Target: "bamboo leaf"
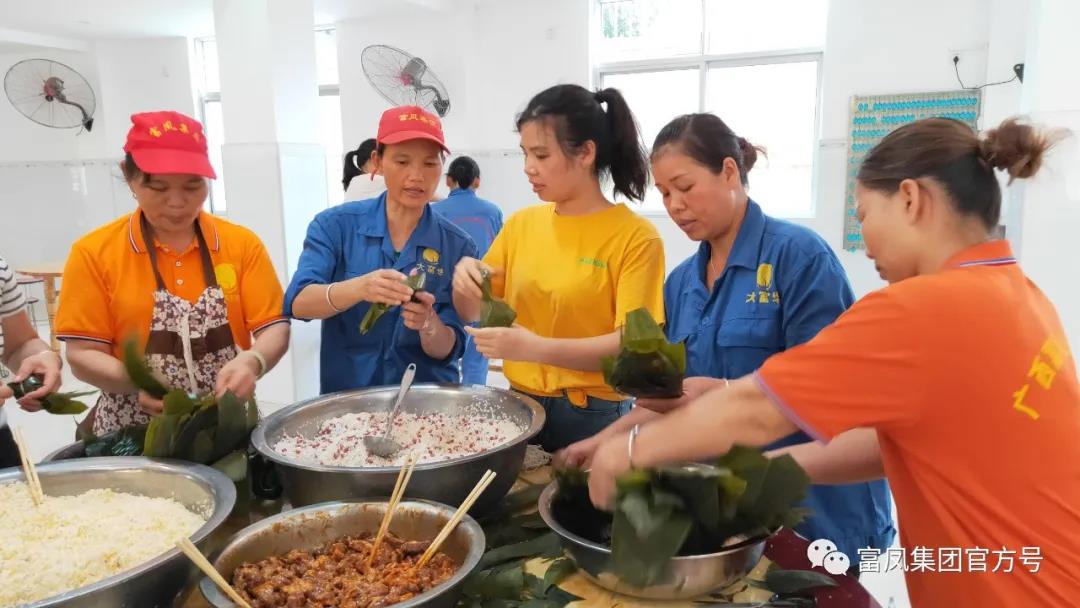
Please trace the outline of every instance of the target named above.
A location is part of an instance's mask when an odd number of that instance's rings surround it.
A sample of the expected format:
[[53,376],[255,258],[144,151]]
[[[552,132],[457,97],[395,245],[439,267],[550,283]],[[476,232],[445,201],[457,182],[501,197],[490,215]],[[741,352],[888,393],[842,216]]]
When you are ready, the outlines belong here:
[[163,458],[172,456],[174,436],[177,429],[178,417],[167,415],[157,415],[150,420],[145,438],[144,455],[150,457],[159,457]]
[[576,572],[577,568],[573,561],[567,558],[560,558],[551,563],[545,573],[544,580],[544,593],[546,594],[551,587],[556,586],[572,574]]
[[82,391],[84,392],[60,393],[55,393],[47,396],[42,400],[43,408],[51,414],[58,415],[72,415],[81,414],[90,408],[86,405],[76,399],[94,394],[97,391]]
[[235,483],[243,482],[247,475],[248,465],[246,451],[238,450],[229,454],[220,460],[210,465],[227,476]]
[[245,403],[240,401],[232,392],[226,392],[217,402],[217,419],[218,421],[214,449],[215,458],[219,458],[240,447],[246,447],[246,443],[250,434],[248,430],[248,414]]
[[192,414],[195,410],[196,403],[185,391],[176,389],[169,392],[163,397],[163,412],[165,415],[176,416],[188,415]]
[[168,391],[162,382],[155,376],[147,365],[136,341],[133,337],[125,343],[123,361],[129,377],[135,386],[141,390],[158,399],[162,399]]
[[485,553],[476,568],[483,570],[510,560],[526,557],[562,556],[562,548],[558,537],[553,533],[548,533],[531,540],[496,548]]
[[484,270],[481,287],[482,295],[482,302],[479,323],[480,328],[501,327],[511,327],[517,316],[516,312],[504,301],[493,296],[491,284],[491,274]]
[[685,344],[668,344],[662,329],[645,308],[639,308],[627,314],[620,342],[620,350],[614,358],[605,358],[600,361],[606,383],[620,393],[641,397],[664,398],[676,398],[682,395],[682,383],[686,367]]

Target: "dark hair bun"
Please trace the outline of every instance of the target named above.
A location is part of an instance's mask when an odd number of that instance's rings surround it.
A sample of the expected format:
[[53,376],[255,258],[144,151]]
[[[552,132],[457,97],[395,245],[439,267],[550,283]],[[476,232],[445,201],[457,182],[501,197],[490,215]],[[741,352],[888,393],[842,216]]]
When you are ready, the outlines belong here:
[[765,156],[765,151],[763,147],[756,146],[743,137],[738,137],[737,141],[742,158],[742,168],[744,172],[749,172],[755,165],[758,159],[759,152]]
[[979,142],[979,154],[992,167],[1006,171],[1010,175],[1010,180],[1029,178],[1036,174],[1042,164],[1045,154],[1059,139],[1060,134],[1044,132],[1028,124],[1022,123],[1015,118],[1010,118],[997,127],[986,132]]

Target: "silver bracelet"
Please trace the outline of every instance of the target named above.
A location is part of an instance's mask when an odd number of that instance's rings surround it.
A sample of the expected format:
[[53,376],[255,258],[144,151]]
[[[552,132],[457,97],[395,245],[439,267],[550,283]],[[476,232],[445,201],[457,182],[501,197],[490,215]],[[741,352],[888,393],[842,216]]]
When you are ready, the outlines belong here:
[[242,352],[250,355],[256,359],[260,366],[260,370],[258,374],[258,378],[262,378],[268,371],[268,364],[265,357],[259,352],[253,348]]
[[640,431],[640,425],[635,425],[632,429],[629,435],[627,448],[628,454],[628,463],[630,468],[634,468],[633,459],[634,445]]
[[331,291],[337,282],[328,284],[325,291],[325,296],[328,306],[339,314],[345,311],[339,308],[332,302],[331,297]]

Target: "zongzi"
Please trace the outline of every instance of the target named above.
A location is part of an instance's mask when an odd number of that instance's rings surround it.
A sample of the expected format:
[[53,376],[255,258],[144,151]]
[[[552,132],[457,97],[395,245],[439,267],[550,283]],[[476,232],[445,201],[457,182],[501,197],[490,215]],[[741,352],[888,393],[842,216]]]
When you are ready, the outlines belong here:
[[[379,303],[371,304],[361,322],[359,328],[361,335],[367,334],[374,326],[378,319],[392,307],[390,305]],[[414,290],[413,301],[416,301],[414,293],[423,291],[426,280],[426,273],[422,271],[417,271],[408,276],[404,282],[409,287]]]
[[[82,413],[89,409],[87,405],[77,399],[94,394],[97,391],[82,391],[80,392],[62,392],[52,393],[41,399],[42,408],[49,413],[59,415],[73,415]],[[8,383],[8,387],[12,390],[16,399],[20,399],[31,393],[40,389],[43,385],[43,378],[38,375],[30,375],[24,381]]]
[[668,342],[662,329],[644,307],[628,313],[621,337],[620,349],[616,357],[603,357],[602,366],[605,382],[618,392],[630,396],[652,398],[679,398],[682,393],[682,383],[686,368],[685,344],[672,344]]
[[483,328],[500,327],[511,327],[516,317],[516,313],[505,301],[495,298],[492,294],[491,273],[485,269],[482,273],[483,279],[481,286],[482,296],[482,302],[479,323],[479,327]]

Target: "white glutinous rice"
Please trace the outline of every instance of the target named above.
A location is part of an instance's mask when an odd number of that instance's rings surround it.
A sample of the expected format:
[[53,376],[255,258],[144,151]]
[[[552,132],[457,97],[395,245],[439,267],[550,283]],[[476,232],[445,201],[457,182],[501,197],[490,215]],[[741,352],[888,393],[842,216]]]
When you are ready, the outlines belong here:
[[362,438],[369,435],[380,436],[385,432],[387,414],[362,412],[344,415],[324,421],[313,437],[287,436],[276,443],[273,448],[281,454],[306,462],[330,466],[368,467],[402,465],[409,453],[414,453],[418,464],[438,462],[475,454],[497,447],[519,436],[523,431],[520,425],[508,418],[468,413],[450,415],[441,413],[417,414],[402,412],[396,417],[391,438],[404,447],[390,459],[367,453]]
[[94,583],[142,564],[172,549],[179,538],[189,537],[207,521],[175,500],[142,496],[96,488],[76,496],[46,496],[42,506],[34,507],[27,485],[23,481],[0,485],[0,608],[24,605]]

